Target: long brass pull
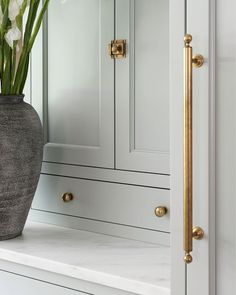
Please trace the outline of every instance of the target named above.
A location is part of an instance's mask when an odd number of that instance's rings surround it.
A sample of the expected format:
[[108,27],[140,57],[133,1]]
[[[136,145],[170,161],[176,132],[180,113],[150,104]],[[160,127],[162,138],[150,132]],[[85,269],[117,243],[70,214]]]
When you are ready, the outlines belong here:
[[185,35],[184,40],[184,173],[183,177],[184,181],[184,205],[183,209],[184,219],[184,248],[185,254],[184,261],[187,263],[191,263],[193,259],[190,253],[192,252],[193,248],[193,239],[202,239],[204,234],[203,230],[198,227],[193,227],[193,175],[192,177],[193,169],[193,156],[192,152],[193,148],[192,135],[193,135],[192,120],[192,74],[193,66],[197,67],[201,67],[204,63],[204,59],[202,55],[197,55],[193,57],[192,50],[190,44],[192,40],[192,35]]

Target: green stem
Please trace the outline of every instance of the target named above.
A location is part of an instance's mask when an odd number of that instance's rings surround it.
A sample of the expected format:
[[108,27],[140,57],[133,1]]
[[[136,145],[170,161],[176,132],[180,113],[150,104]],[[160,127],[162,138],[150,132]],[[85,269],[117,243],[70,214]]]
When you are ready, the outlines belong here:
[[1,55],[0,62],[0,67],[1,85],[1,90],[3,86],[3,77],[5,64],[4,55],[5,48],[4,43],[4,37],[9,23],[8,14],[8,8],[10,0],[1,0],[2,11],[3,13],[3,18],[0,31],[0,38],[1,48],[0,57]]
[[[5,40],[5,35],[7,31],[10,27],[11,23],[8,17],[8,9],[10,0],[0,0],[0,5],[3,12],[3,20],[1,25],[0,23],[0,69],[1,91],[2,94],[21,94],[23,91],[27,77],[28,69],[29,68],[30,54],[41,25],[50,0],[44,0],[42,8],[37,18],[37,14],[38,8],[41,0],[30,0],[30,4],[24,35],[23,34],[23,16],[25,12],[28,0],[24,0],[19,14],[16,18],[16,24],[19,29],[22,33],[22,40],[14,42],[13,49],[9,46]],[[20,45],[20,51],[16,51],[17,44]]]
[[24,45],[28,45],[29,40],[32,32],[33,28],[37,13],[38,8],[40,1],[41,0],[31,0],[30,3],[30,5],[28,17],[25,30],[24,39]]
[[45,0],[42,8],[38,18],[32,35],[30,39],[29,44],[28,50],[31,51],[32,48],[35,41],[37,35],[41,26],[43,19],[43,18],[48,7],[49,3],[50,0]]
[[20,89],[24,75],[24,70],[25,64],[27,60],[28,48],[30,37],[32,33],[33,27],[37,13],[38,8],[40,1],[41,0],[31,0],[30,2],[30,6],[29,11],[24,37],[24,42],[21,55],[17,69],[14,83],[13,88],[13,93],[15,94],[19,94]]
[[28,41],[23,47],[22,53],[18,67],[17,74],[16,72],[15,84],[13,90],[16,94],[21,94],[21,90],[22,92],[23,90],[27,76],[28,67],[29,59],[29,55],[31,51],[37,35],[39,31],[41,25],[50,0],[45,0],[42,8],[36,22],[32,35],[31,35],[29,41],[27,36],[26,38],[25,36],[24,40]]
[[4,50],[4,55],[6,59],[6,62],[3,74],[2,81],[2,94],[7,95],[5,94],[10,94],[11,86],[11,82],[10,84],[11,79],[12,65],[12,49],[6,44],[5,43]]
[[23,93],[24,88],[28,73],[29,64],[30,58],[30,54],[28,54],[26,58],[25,66],[23,72],[22,80],[19,88],[19,92],[20,94]]
[[14,42],[14,44],[12,52],[12,66],[11,81],[11,91],[12,91],[14,83],[15,76],[16,64],[16,51],[17,43],[19,42]]

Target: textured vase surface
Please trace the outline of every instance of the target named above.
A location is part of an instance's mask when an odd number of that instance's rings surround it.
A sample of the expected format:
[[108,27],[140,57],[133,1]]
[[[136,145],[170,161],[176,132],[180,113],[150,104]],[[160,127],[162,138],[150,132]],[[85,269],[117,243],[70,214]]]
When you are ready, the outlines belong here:
[[40,175],[43,151],[43,139],[41,122],[36,112],[31,105],[24,102],[24,96],[0,96],[0,240],[10,239],[18,236],[22,233],[31,205],[37,186]]

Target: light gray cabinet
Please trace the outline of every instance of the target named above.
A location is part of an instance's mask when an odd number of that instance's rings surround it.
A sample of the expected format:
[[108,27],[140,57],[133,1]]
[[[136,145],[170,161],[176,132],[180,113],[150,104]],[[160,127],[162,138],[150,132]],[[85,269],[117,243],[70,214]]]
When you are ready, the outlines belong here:
[[73,0],[68,2],[52,1],[48,14],[48,20],[44,27],[43,38],[39,39],[36,48],[33,53],[32,64],[32,102],[41,116],[44,126],[45,144],[44,161],[70,164],[114,168],[114,62],[107,56],[107,45],[114,36],[114,1],[106,0]]
[[47,295],[78,295],[89,294],[67,288],[57,285],[52,284],[48,282],[38,281],[40,280],[33,279],[10,273],[2,271],[0,271],[0,293],[6,295],[33,295],[31,294],[40,295],[42,294]]
[[[154,213],[155,208],[161,206],[169,209],[169,191],[160,189],[143,187],[138,187],[130,185],[125,185],[117,183],[108,183],[99,181],[78,179],[48,175],[42,175],[36,197],[33,204],[33,208],[41,210],[89,219],[93,219],[128,226],[143,228],[148,228],[151,230],[158,230],[169,233],[169,212],[160,219]],[[62,195],[66,192],[71,192],[73,195],[73,200],[67,203],[63,202]]]
[[128,40],[128,53],[126,59],[117,61],[116,66],[116,162],[117,168],[122,169],[165,174],[169,174],[169,73],[169,2],[165,0],[152,0],[148,1],[138,0],[119,0],[116,5],[116,34],[117,38],[123,38]]
[[[169,37],[169,8],[168,1],[120,0],[73,0],[71,1],[52,1],[41,37],[37,41],[37,45],[32,57],[31,85],[32,89],[32,103],[40,115],[44,126],[45,141],[43,173],[33,205],[34,213],[42,211],[90,220],[115,226],[118,224],[134,230],[148,230],[153,233],[169,234],[169,184],[164,186],[160,176],[169,180]],[[110,58],[107,45],[114,39],[122,39],[126,41],[126,56],[121,59]],[[61,195],[67,192],[73,193],[74,199],[70,205],[63,203]],[[168,213],[160,219],[155,214],[155,207],[164,207]],[[87,173],[75,174],[75,167],[88,167]],[[159,40],[165,43],[166,47],[160,45]],[[123,231],[112,231],[113,235]],[[139,182],[140,174],[144,181]],[[132,178],[137,180],[134,182],[128,181]],[[70,172],[62,173],[65,169]]]
[[[6,262],[1,260],[1,267],[3,263],[7,270],[0,270],[0,293],[6,295],[43,295],[41,294],[48,295],[135,295],[136,293],[126,291],[121,289],[113,288],[106,286],[94,283],[76,279],[69,277],[59,275],[52,272],[47,272],[36,268],[32,268],[19,264],[14,264]],[[10,271],[12,270],[17,270],[17,273]]]
[[[50,6],[47,23],[44,28],[44,35],[33,55],[32,72],[32,102],[40,114],[44,125],[45,139],[46,143],[44,157],[44,161],[89,166],[165,174],[169,174],[169,32],[169,10],[168,1],[162,0],[145,1],[141,0],[119,1],[109,0],[75,0],[66,2],[53,1]],[[110,41],[114,39],[125,39],[127,43],[126,58],[114,60],[110,58],[107,48]],[[37,84],[41,81],[43,91],[39,91]],[[167,45],[161,47],[160,40]],[[42,57],[42,66],[38,61]]]
[[[76,0],[72,1],[53,1],[48,17],[48,25],[45,26],[43,38],[38,38],[38,45],[32,59],[31,84],[32,102],[41,116],[45,131],[45,155],[42,175],[32,211],[39,213],[37,221],[48,221],[104,233],[103,226],[108,225],[106,233],[139,239],[146,239],[146,233],[154,235],[159,232],[169,237],[171,231],[171,295],[189,294],[196,295],[200,292],[196,287],[196,277],[201,289],[201,295],[214,295],[215,281],[215,161],[215,30],[214,1],[158,0]],[[183,209],[183,119],[183,37],[185,33],[193,34],[193,54],[203,54],[205,62],[202,68],[193,70],[193,105],[193,122],[191,131],[193,136],[193,202],[189,211]],[[187,267],[183,261],[183,218],[185,213],[185,221],[193,215],[193,224],[201,226],[205,233],[203,241],[193,241],[193,263]],[[125,39],[127,43],[126,59],[112,60],[107,53],[107,44],[114,39]],[[158,220],[154,213],[156,206],[165,206],[168,210],[168,214]],[[66,192],[73,192],[75,199],[70,203],[62,203],[60,195]],[[169,183],[165,188],[160,182],[152,180],[158,175],[169,179],[171,174],[171,195]],[[226,61],[230,55],[226,49],[223,53]],[[83,219],[83,225],[76,226],[78,219]],[[221,142],[219,152],[226,151]],[[220,291],[224,289],[223,284],[219,284]],[[220,90],[224,89],[217,80]],[[169,165],[169,153],[171,157],[171,165]],[[142,182],[137,181],[141,174]],[[227,107],[222,114],[227,114]],[[225,134],[223,128],[220,135]],[[220,254],[222,259],[227,256]],[[73,44],[71,49],[67,44]],[[190,239],[192,233],[188,231]]]

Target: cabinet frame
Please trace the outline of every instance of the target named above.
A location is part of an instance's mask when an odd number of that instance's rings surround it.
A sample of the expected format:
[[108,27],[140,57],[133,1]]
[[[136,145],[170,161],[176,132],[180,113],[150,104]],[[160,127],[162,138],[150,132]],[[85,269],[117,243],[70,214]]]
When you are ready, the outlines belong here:
[[38,36],[32,53],[31,66],[31,103],[39,114],[43,124],[45,148],[44,149],[44,161],[47,162],[106,168],[114,169],[114,61],[109,58],[106,47],[110,40],[114,38],[114,0],[98,0],[100,4],[99,13],[101,22],[100,25],[101,35],[100,44],[98,44],[99,51],[100,67],[101,72],[99,77],[100,81],[100,88],[99,109],[98,146],[72,145],[49,142],[48,125],[48,51],[47,39],[48,41],[48,14],[45,20],[43,26]]
[[[176,246],[171,248],[172,254],[172,295],[176,295],[183,294],[183,289],[185,295],[195,295],[199,294],[199,288],[195,288],[198,281],[201,289],[201,294],[206,295],[215,295],[215,0],[201,0],[195,3],[189,0],[185,1],[173,0],[171,6],[171,69],[171,180],[171,244]],[[205,238],[201,241],[194,241],[193,262],[187,266],[183,261],[184,254],[183,247],[183,206],[182,202],[183,194],[183,90],[183,58],[183,37],[186,32],[193,36],[193,46],[194,54],[202,54],[205,58],[205,62],[204,67],[194,72],[194,107],[193,112],[194,120],[193,124],[194,140],[194,206],[193,210],[194,220],[194,224],[201,226],[205,232]]]
[[[159,150],[140,149],[135,146],[135,100],[136,98],[135,91],[135,17],[134,13],[135,7],[135,0],[120,0],[116,2],[116,34],[117,38],[122,38],[128,40],[128,52],[125,60],[117,60],[116,65],[116,117],[116,168],[119,169],[153,173],[166,175],[170,175],[170,166],[169,168],[170,155],[169,151]],[[169,130],[163,130],[163,132],[169,132]],[[166,45],[160,43],[161,47]],[[168,69],[168,64],[166,66]]]

